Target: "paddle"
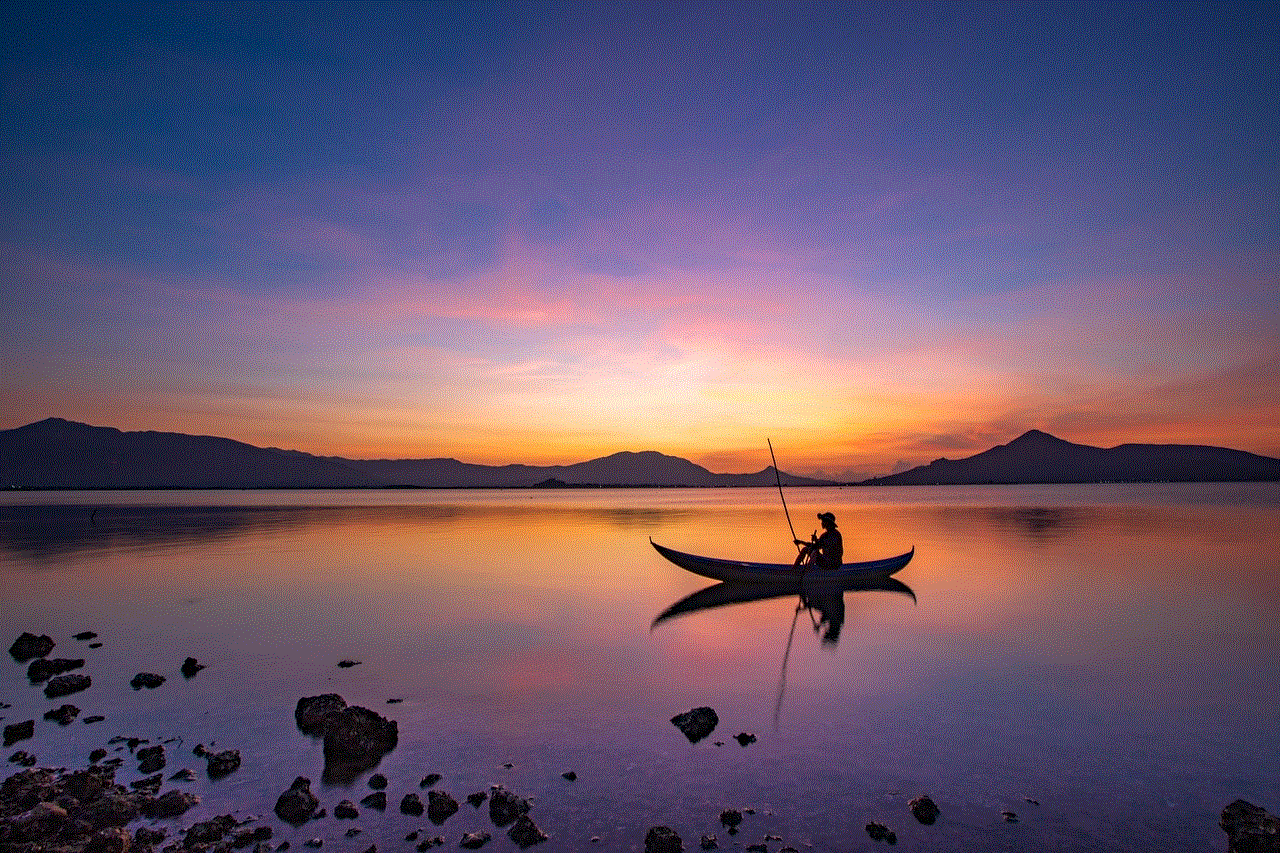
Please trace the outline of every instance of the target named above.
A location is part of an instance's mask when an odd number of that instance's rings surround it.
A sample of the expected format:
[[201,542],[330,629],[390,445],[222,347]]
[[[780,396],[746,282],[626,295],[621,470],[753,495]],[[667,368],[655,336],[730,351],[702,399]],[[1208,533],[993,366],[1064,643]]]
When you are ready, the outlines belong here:
[[791,532],[793,541],[799,551],[802,547],[797,541],[798,537],[796,536],[792,522],[789,515],[780,479],[780,475],[771,442],[771,439],[766,438],[770,450],[771,458],[775,472],[775,476],[780,496],[789,528]]

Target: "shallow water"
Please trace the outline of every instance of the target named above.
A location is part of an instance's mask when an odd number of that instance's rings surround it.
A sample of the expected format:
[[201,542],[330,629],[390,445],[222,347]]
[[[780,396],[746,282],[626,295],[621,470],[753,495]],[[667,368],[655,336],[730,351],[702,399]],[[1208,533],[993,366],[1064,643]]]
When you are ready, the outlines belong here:
[[[48,701],[16,662],[0,665],[4,724],[36,718],[36,737],[7,749],[32,751],[44,766],[79,766],[114,734],[169,739],[167,774],[191,766],[200,779],[182,785],[204,799],[172,829],[215,814],[262,815],[279,841],[323,837],[329,850],[413,849],[404,835],[419,827],[455,846],[464,831],[489,828],[492,848],[516,848],[467,804],[441,827],[398,813],[394,804],[431,771],[458,800],[498,782],[536,801],[532,814],[555,850],[641,850],[648,826],[671,825],[693,849],[702,834],[716,832],[724,849],[756,843],[836,851],[878,848],[862,827],[875,819],[895,829],[902,850],[1224,850],[1219,811],[1238,796],[1280,812],[1280,484],[788,489],[788,504],[799,535],[807,536],[820,509],[837,513],[848,560],[880,558],[917,546],[916,559],[897,575],[912,592],[847,591],[838,638],[825,641],[819,613],[786,596],[688,613],[652,626],[658,613],[710,583],[661,560],[647,538],[682,550],[752,560],[787,560],[790,534],[775,490],[673,490],[36,493],[0,495],[0,615],[12,641],[24,629],[59,642],[51,657],[86,658],[91,690]],[[332,691],[398,721],[401,743],[375,768],[390,779],[388,812],[287,828],[270,811],[296,774],[310,777],[324,807],[366,795],[368,773],[347,784],[323,784],[321,746],[293,725],[297,698]],[[242,769],[212,783],[189,749],[199,742],[241,750]],[[691,745],[668,720],[701,704],[716,708],[721,722],[712,737]],[[65,701],[107,721],[62,727],[40,716]],[[935,826],[919,825],[905,803],[928,792],[943,811]],[[727,807],[756,809],[731,839],[717,821]],[[127,682],[140,670],[168,676],[159,689],[134,691]],[[177,672],[186,655],[209,666],[189,681]],[[71,638],[84,629],[99,633],[99,650]],[[755,733],[757,742],[740,748],[736,733]],[[140,777],[126,760],[117,778]]]

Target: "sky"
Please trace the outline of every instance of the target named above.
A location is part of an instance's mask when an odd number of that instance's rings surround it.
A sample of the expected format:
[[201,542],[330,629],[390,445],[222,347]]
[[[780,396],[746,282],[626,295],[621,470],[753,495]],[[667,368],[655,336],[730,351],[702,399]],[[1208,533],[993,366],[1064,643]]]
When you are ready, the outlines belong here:
[[625,450],[661,450],[723,472],[759,471],[770,463],[767,438],[787,471],[854,478],[979,452],[1036,427],[1073,442],[1109,447],[1126,442],[1214,444],[1280,457],[1280,3],[536,4],[7,4],[3,5],[0,219],[0,430],[55,416],[114,428],[189,432],[348,458],[455,458],[474,463],[569,464]]

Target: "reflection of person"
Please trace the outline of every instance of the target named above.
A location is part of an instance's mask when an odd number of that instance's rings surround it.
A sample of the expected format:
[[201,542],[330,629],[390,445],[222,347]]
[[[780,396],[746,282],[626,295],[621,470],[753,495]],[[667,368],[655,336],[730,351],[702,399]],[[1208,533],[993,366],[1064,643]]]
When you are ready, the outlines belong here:
[[798,539],[794,540],[796,545],[803,546],[794,563],[797,568],[811,567],[822,570],[832,570],[840,568],[843,562],[843,547],[842,536],[837,527],[834,514],[826,512],[817,515],[824,529],[821,536],[814,535],[808,543]]
[[825,626],[826,629],[822,636],[823,645],[836,646],[845,617],[845,611],[843,590],[837,588],[810,595],[802,595],[804,605],[819,612],[820,620],[814,624],[815,634]]

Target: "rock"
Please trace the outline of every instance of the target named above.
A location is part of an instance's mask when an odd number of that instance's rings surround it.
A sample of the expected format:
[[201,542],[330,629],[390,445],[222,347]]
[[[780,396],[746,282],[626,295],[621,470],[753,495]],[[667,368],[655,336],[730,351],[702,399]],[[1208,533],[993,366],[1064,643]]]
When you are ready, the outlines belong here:
[[749,853],[768,853],[768,848],[766,844],[762,843],[748,845],[746,849]]
[[85,659],[59,659],[36,658],[29,664],[27,674],[28,680],[32,683],[42,683],[52,677],[84,666]]
[[744,747],[757,741],[757,737],[753,734],[743,732],[735,735],[735,739],[739,742],[740,746]]
[[896,844],[896,834],[885,825],[877,822],[871,822],[865,825],[865,829],[869,836],[874,841],[885,841],[892,845]]
[[304,841],[303,846],[313,849],[320,849],[323,845],[323,839],[317,837]]
[[409,793],[403,797],[399,807],[402,814],[417,816],[423,815],[424,807],[418,794],[414,793]]
[[372,774],[368,781],[368,784],[371,789],[382,790],[386,788],[388,784],[386,777],[382,773]]
[[709,707],[698,707],[672,717],[671,721],[684,734],[691,743],[696,743],[710,734],[718,724],[719,720],[715,711]]
[[385,810],[387,802],[385,791],[377,791],[368,795],[361,800],[361,804],[368,808],[372,808],[379,811]]
[[238,750],[231,749],[214,753],[206,751],[205,755],[206,763],[206,771],[209,778],[215,780],[224,777],[239,768],[241,764],[241,758]]
[[718,849],[718,838],[713,834],[702,835],[700,842],[701,849],[706,850]]
[[138,673],[131,679],[130,684],[134,690],[138,690],[144,687],[149,689],[153,689],[163,684],[165,680],[164,676],[152,673]]
[[196,777],[194,771],[188,768],[184,768],[176,772],[169,777],[169,781],[194,781]]
[[469,795],[468,795],[466,799],[469,804],[478,809],[485,801],[488,797],[487,792],[475,792]]
[[427,814],[433,824],[440,825],[449,817],[459,810],[459,804],[452,796],[447,793],[432,790],[428,792],[428,805]]
[[645,853],[682,853],[683,845],[679,835],[672,828],[665,826],[655,826],[648,830],[645,840]]
[[89,759],[91,763],[95,763],[106,757],[107,751],[101,748],[97,748],[90,752]]
[[337,665],[341,668],[350,668],[361,664],[361,661],[352,660],[348,659],[340,660]]
[[236,820],[230,815],[220,815],[209,820],[194,824],[184,834],[184,847],[190,848],[197,845],[214,844],[220,841],[236,827]]
[[92,631],[84,631],[74,635],[74,639],[81,641],[85,641],[93,639],[99,635]]
[[162,843],[167,836],[167,831],[163,829],[154,829],[146,826],[142,826],[137,828],[134,834],[134,843],[140,845],[147,847],[153,847]]
[[200,798],[196,795],[185,791],[171,790],[161,795],[144,808],[143,812],[147,817],[163,819],[180,816],[200,802]]
[[530,805],[527,800],[516,795],[502,786],[495,786],[492,790],[489,802],[489,809],[490,817],[495,826],[500,827],[507,826],[529,811]]
[[153,795],[157,793],[163,782],[163,776],[159,772],[151,776],[131,782],[130,789],[145,791]]
[[576,772],[572,771],[569,771],[561,774],[563,778],[569,781],[574,781],[578,778]]
[[139,772],[150,774],[162,769],[166,763],[164,745],[156,745],[137,750],[136,757],[139,761]]
[[83,723],[88,724],[92,724],[104,721],[106,717],[99,715],[91,715],[83,718]]
[[1280,818],[1270,814],[1267,810],[1243,800],[1239,799],[1224,807],[1220,817],[1220,826],[1228,836],[1228,853],[1280,853]]
[[349,800],[342,800],[334,809],[334,817],[337,819],[358,819],[359,813],[354,804]]
[[728,809],[721,812],[720,817],[720,822],[731,831],[735,831],[737,826],[742,822],[743,817],[741,812],[736,809]]
[[57,676],[49,680],[44,689],[46,697],[52,699],[82,691],[90,687],[92,682],[90,677],[82,674],[68,674]]
[[465,833],[460,842],[460,846],[465,849],[478,849],[484,846],[491,838],[490,833],[483,831]]
[[909,805],[911,812],[921,824],[933,825],[941,812],[935,802],[927,795],[921,795],[910,800]]
[[547,834],[538,828],[528,814],[524,814],[519,817],[507,833],[509,838],[522,849],[529,847],[544,841],[548,838]]
[[24,632],[14,641],[9,650],[11,656],[20,663],[24,663],[33,658],[42,658],[49,654],[56,644],[48,635],[37,636],[28,632]]
[[324,719],[329,714],[347,708],[347,703],[339,694],[324,694],[319,696],[299,698],[295,711],[295,720],[298,728],[305,733],[314,736],[322,736],[324,731]]
[[84,846],[84,853],[128,853],[132,840],[130,834],[122,827],[117,826],[108,828],[95,833]]
[[429,788],[441,781],[442,777],[440,773],[429,773],[420,781],[419,786],[423,788]]
[[206,666],[201,664],[193,657],[186,657],[181,667],[180,671],[184,678],[190,679]]
[[69,704],[63,704],[57,708],[49,711],[44,714],[44,719],[54,721],[64,726],[70,724],[76,717],[80,713],[80,709],[73,705]]
[[1000,813],[1004,821],[1008,823],[1019,823],[1018,815],[1014,812],[1005,810]]
[[21,740],[32,738],[34,735],[35,720],[28,720],[23,722],[7,725],[3,729],[4,745],[6,748]]
[[33,767],[36,762],[36,758],[33,754],[29,753],[24,750],[19,750],[9,757],[9,761],[23,767]]
[[305,822],[313,816],[319,804],[317,799],[310,790],[310,780],[305,777],[299,776],[294,781],[289,789],[280,795],[274,809],[277,816],[282,820],[296,826]]

